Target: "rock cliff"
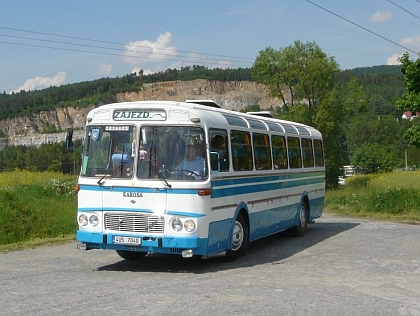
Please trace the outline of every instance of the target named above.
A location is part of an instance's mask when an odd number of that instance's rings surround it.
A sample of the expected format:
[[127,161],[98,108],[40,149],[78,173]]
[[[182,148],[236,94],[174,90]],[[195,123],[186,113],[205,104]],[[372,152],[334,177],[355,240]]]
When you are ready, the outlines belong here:
[[[239,111],[243,108],[250,105],[259,104],[262,109],[269,109],[280,104],[280,100],[267,97],[269,91],[265,85],[247,81],[236,81],[224,82],[199,79],[191,81],[174,81],[144,84],[141,91],[120,94],[116,96],[118,102],[153,100],[161,100],[184,101],[188,99],[210,99],[215,101],[224,108]],[[24,117],[18,117],[0,121],[0,132],[8,136],[7,138],[0,138],[0,151],[7,145],[14,145],[39,146],[44,143],[52,143],[64,141],[67,129],[71,127],[75,129],[73,139],[79,139],[83,137],[83,130],[88,112],[95,106],[85,108],[70,107],[62,108],[57,108],[51,111],[46,111]],[[58,131],[52,134],[51,131]]]

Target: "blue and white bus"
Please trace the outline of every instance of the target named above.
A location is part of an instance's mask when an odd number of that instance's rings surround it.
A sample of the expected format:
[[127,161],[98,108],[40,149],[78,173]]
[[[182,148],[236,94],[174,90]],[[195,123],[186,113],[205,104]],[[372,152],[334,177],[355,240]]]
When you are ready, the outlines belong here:
[[173,254],[185,257],[199,256],[203,258],[222,255],[231,260],[246,252],[247,244],[260,238],[286,230],[297,236],[304,236],[308,223],[322,215],[325,191],[325,172],[322,134],[314,128],[302,124],[270,118],[265,115],[246,114],[222,109],[211,101],[196,101],[187,102],[153,101],[118,103],[101,106],[91,111],[87,116],[86,133],[83,146],[82,165],[78,185],[77,241],[79,249],[113,249],[124,259],[137,260],[149,253]]

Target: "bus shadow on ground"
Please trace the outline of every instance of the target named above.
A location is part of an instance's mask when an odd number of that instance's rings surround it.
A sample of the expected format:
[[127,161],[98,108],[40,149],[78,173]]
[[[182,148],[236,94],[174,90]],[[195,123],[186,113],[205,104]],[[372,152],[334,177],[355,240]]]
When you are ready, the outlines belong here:
[[268,263],[281,265],[282,261],[339,234],[357,227],[360,223],[330,222],[322,222],[309,225],[305,237],[291,238],[287,232],[283,232],[272,235],[253,242],[248,245],[247,256],[240,256],[237,260],[230,262],[226,262],[223,257],[216,257],[207,259],[195,258],[183,258],[180,256],[157,254],[149,254],[141,260],[135,261],[122,260],[112,264],[99,267],[96,271],[119,271],[142,272],[179,273],[188,273],[199,274],[208,273],[239,268],[250,267]]

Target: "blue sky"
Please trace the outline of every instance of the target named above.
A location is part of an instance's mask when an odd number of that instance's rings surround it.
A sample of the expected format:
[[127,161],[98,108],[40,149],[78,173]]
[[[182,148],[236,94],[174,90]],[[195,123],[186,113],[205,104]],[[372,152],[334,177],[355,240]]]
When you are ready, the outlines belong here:
[[0,12],[0,92],[41,89],[45,87],[92,80],[100,78],[121,76],[142,69],[147,73],[199,64],[210,68],[217,67],[226,68],[251,67],[259,52],[269,46],[277,49],[292,45],[297,39],[303,42],[314,41],[327,54],[334,57],[342,69],[389,64],[396,64],[398,56],[407,51],[414,60],[419,57],[415,53],[420,51],[420,0],[355,0],[351,1],[329,0],[253,0],[232,1],[224,0],[153,0],[124,0],[120,1],[102,0],[3,0]]

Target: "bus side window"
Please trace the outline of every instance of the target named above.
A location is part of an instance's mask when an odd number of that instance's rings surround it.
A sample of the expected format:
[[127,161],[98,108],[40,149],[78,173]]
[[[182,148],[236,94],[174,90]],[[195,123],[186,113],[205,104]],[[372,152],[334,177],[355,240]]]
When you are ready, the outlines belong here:
[[276,135],[272,135],[272,146],[273,154],[274,168],[277,169],[287,169],[288,167],[287,153],[286,142],[285,136]]
[[271,153],[269,137],[267,134],[253,133],[253,145],[254,151],[255,169],[260,170],[266,170],[271,169]]
[[315,165],[317,167],[323,167],[324,165],[324,155],[323,150],[322,141],[318,139],[315,139],[314,142],[314,147]]
[[314,158],[313,151],[312,140],[311,139],[303,138],[301,139],[302,149],[303,161],[303,165],[305,168],[314,166]]
[[302,168],[301,151],[299,138],[295,137],[288,137],[287,139],[289,164],[290,168]]
[[209,129],[210,145],[210,157],[211,169],[214,171],[221,171],[221,172],[229,170],[229,159],[227,143],[228,144],[227,134],[226,130]]
[[231,140],[233,163],[233,167],[235,171],[244,171],[244,170],[248,171],[253,169],[253,164],[252,149],[250,139],[250,135],[248,132],[236,131],[231,131]]

